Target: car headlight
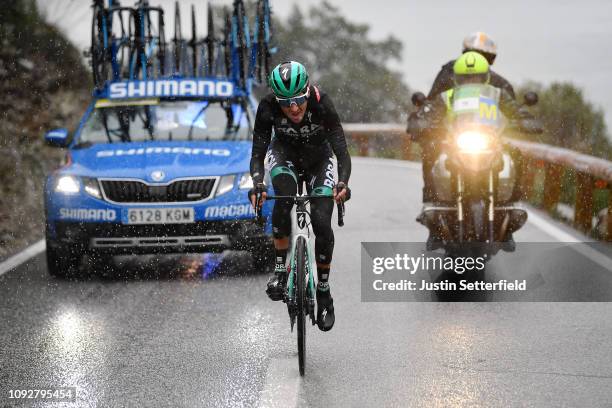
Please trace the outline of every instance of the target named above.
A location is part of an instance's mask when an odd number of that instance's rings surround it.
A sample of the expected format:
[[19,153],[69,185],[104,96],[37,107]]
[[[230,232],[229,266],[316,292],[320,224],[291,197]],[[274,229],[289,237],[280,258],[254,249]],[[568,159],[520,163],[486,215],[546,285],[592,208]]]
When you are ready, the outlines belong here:
[[249,172],[242,174],[239,183],[239,188],[242,189],[249,189],[253,188],[253,180]]
[[79,181],[76,177],[70,176],[61,176],[57,181],[54,191],[66,194],[74,194],[79,193],[80,189],[80,185]]
[[236,175],[225,175],[220,178],[219,182],[215,196],[219,196],[226,193],[230,191],[234,188],[235,176]]
[[467,131],[460,134],[457,138],[457,145],[460,150],[467,153],[479,153],[484,151],[488,149],[490,145],[490,137],[486,134],[474,131]]
[[85,192],[94,197],[98,199],[101,199],[102,197],[101,193],[97,179],[93,178],[84,178],[83,180],[84,188]]

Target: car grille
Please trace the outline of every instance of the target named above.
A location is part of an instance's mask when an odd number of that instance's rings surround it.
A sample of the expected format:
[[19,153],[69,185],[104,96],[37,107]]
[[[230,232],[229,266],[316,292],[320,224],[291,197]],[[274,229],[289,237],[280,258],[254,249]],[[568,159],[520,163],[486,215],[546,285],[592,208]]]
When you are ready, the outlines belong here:
[[212,178],[184,179],[175,181],[165,185],[149,185],[144,182],[135,180],[100,180],[104,196],[107,200],[120,203],[155,203],[178,202],[189,202],[205,200],[211,196],[216,179]]

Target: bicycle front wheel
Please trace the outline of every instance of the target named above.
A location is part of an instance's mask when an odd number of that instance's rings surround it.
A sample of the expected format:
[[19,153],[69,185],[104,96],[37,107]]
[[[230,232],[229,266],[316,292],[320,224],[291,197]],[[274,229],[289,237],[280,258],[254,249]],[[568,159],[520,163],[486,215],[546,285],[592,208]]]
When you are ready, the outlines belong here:
[[299,370],[301,376],[304,376],[306,359],[306,315],[308,302],[306,298],[307,290],[307,276],[306,272],[307,264],[306,240],[302,237],[297,239],[296,264],[296,280],[297,314],[297,334],[298,348]]

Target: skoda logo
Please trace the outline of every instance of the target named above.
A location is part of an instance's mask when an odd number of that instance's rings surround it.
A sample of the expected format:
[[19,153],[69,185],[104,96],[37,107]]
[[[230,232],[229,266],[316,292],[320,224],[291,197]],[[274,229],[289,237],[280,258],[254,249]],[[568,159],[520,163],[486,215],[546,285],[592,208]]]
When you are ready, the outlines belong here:
[[164,180],[165,176],[165,173],[162,171],[155,171],[151,173],[151,176],[152,180],[158,182]]

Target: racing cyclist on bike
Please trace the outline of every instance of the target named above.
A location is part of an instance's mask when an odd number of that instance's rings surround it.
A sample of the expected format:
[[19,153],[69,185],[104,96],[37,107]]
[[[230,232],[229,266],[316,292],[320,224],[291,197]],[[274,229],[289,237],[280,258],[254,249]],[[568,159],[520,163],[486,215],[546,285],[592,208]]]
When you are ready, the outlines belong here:
[[[250,169],[254,187],[249,193],[252,206],[256,206],[256,197],[260,196],[260,205],[265,201],[266,195],[264,160],[267,154],[272,184],[276,195],[293,196],[297,194],[298,174],[304,173],[308,194],[333,197],[337,203],[350,199],[350,190],[347,185],[351,171],[351,161],[340,119],[329,96],[310,83],[307,71],[301,63],[294,61],[286,61],[275,67],[269,77],[269,85],[272,91],[259,104],[255,120],[252,153]],[[335,320],[333,302],[328,281],[334,245],[334,236],[331,226],[331,219],[334,203],[330,198],[310,201],[311,222],[315,236],[315,251],[318,281],[316,293],[317,305],[317,323],[320,330],[327,331],[332,328]],[[283,299],[287,279],[286,258],[288,250],[293,202],[289,200],[276,200],[273,211],[272,218],[276,265],[274,274],[268,282],[266,292],[271,299],[276,301]],[[334,181],[332,156],[336,154],[338,182]]]

